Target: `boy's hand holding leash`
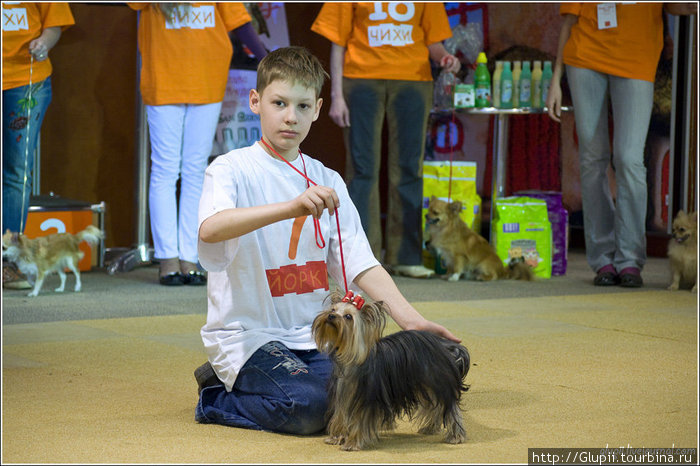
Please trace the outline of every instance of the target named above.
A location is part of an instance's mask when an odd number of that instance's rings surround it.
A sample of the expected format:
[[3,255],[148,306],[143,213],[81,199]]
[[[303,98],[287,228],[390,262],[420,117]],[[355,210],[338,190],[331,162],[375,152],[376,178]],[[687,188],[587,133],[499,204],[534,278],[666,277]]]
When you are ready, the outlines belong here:
[[324,209],[328,209],[330,216],[334,215],[336,208],[340,206],[339,200],[336,191],[329,187],[317,185],[312,185],[296,198],[292,200],[292,218],[310,215],[317,219],[321,217]]

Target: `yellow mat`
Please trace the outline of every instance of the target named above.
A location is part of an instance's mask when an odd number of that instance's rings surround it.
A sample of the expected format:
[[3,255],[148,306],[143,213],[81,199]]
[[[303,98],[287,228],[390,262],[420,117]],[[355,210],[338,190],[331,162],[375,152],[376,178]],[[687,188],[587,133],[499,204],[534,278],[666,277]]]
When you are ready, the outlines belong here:
[[697,319],[696,296],[688,292],[641,291],[600,295],[472,301],[461,303],[428,302],[415,305],[425,316],[449,327],[471,351],[473,365],[467,379],[472,389],[464,395],[463,405],[468,441],[460,445],[441,444],[439,436],[420,436],[409,422],[402,421],[395,432],[385,434],[377,447],[370,451],[346,452],[325,444],[322,436],[291,436],[195,423],[193,414],[198,394],[192,371],[205,360],[198,331],[204,322],[203,315],[167,316],[8,325],[3,326],[2,462],[130,463],[526,463],[528,447],[697,447]]

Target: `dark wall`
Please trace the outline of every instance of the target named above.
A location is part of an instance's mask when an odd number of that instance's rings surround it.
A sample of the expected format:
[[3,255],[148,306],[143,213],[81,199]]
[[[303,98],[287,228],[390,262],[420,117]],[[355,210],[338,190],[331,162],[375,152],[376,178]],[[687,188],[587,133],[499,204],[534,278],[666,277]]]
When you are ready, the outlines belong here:
[[76,24],[65,31],[50,54],[54,70],[52,75],[53,97],[41,129],[41,194],[52,192],[62,197],[96,203],[102,201],[106,203],[105,228],[107,233],[106,246],[130,246],[135,240],[135,195],[136,23],[136,13],[124,5],[112,4],[99,5],[70,3]]
[[[337,171],[342,175],[344,173],[345,155],[342,130],[328,117],[328,111],[330,107],[330,80],[328,80],[322,91],[323,105],[319,119],[314,123],[310,132],[302,146],[303,151],[320,160],[327,166]],[[321,8],[322,3],[285,3],[291,45],[305,46],[318,57],[326,70],[330,73],[330,41],[310,30],[312,24]]]

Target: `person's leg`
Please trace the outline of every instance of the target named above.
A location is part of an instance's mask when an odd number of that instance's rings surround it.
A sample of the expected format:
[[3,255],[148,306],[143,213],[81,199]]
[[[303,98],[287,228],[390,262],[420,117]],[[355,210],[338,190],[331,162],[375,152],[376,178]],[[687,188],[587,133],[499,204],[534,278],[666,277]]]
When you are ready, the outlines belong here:
[[573,103],[578,142],[586,255],[589,266],[595,271],[613,263],[615,252],[615,207],[610,190],[607,171],[611,158],[608,119],[608,76],[591,70],[567,66],[566,70]]
[[184,121],[184,130],[182,150],[181,182],[180,187],[178,232],[179,246],[179,258],[190,263],[196,264],[198,260],[197,247],[197,234],[198,220],[197,215],[204,176],[209,155],[210,156],[221,107],[221,102],[212,104],[200,105],[187,105]]
[[432,106],[433,86],[432,82],[387,80],[388,164],[388,198],[386,232],[386,263],[394,265],[422,265],[422,238],[421,221],[423,197],[422,168],[428,117]]
[[326,428],[327,392],[332,366],[329,358],[315,350],[307,351],[291,351],[279,342],[270,342],[263,346],[253,354],[243,367],[231,392],[227,392],[223,384],[203,388],[195,412],[195,420],[201,423],[213,423],[236,427],[296,434],[314,434]]
[[176,189],[176,184],[180,174],[185,113],[185,105],[170,105],[154,106],[146,105],[151,147],[151,168],[149,188],[149,208],[151,224],[151,230],[154,243],[154,258],[159,259],[179,258]]
[[52,98],[51,77],[40,82],[32,84],[31,93],[28,85],[3,91],[3,145],[2,158],[3,170],[2,215],[3,234],[7,229],[13,232],[23,233],[29,208],[30,195],[32,190],[32,175],[34,156],[44,116]]
[[346,180],[350,196],[358,211],[364,229],[375,257],[381,261],[382,239],[379,188],[379,178],[381,159],[381,136],[385,113],[385,94],[384,81],[375,80],[343,78],[344,96],[349,109],[351,126],[347,131],[346,155],[347,159]]
[[631,267],[641,270],[646,262],[646,236],[645,227],[646,223],[647,195],[646,169],[644,163],[644,148],[653,105],[653,83],[647,81],[610,77],[610,92],[614,119],[613,162],[617,190],[616,203],[615,230],[617,246],[614,264],[618,271]]

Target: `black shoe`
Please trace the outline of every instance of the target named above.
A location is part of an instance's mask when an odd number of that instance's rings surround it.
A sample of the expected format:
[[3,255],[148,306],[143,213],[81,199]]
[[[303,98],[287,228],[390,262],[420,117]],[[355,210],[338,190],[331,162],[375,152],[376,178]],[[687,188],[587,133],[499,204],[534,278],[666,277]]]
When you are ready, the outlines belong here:
[[202,389],[212,386],[219,385],[223,384],[216,374],[211,364],[207,360],[207,362],[195,369],[194,374],[196,380],[198,384],[198,393],[201,393]]
[[167,275],[161,276],[159,278],[159,284],[166,286],[180,286],[185,284],[185,277],[179,272],[174,272]]
[[187,274],[183,275],[184,284],[189,285],[195,286],[199,286],[206,285],[207,281],[207,277],[203,273],[199,271],[193,270]]
[[620,278],[620,286],[623,287],[634,288],[638,288],[643,286],[643,281],[639,269],[632,267],[621,270]]
[[594,286],[612,286],[616,285],[620,283],[620,276],[612,272],[599,272],[594,279]]

